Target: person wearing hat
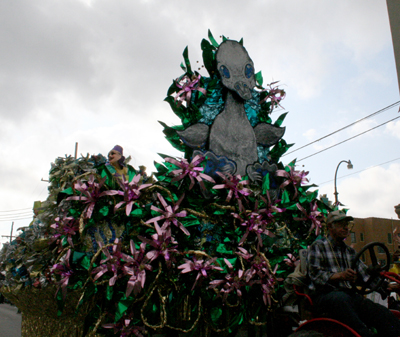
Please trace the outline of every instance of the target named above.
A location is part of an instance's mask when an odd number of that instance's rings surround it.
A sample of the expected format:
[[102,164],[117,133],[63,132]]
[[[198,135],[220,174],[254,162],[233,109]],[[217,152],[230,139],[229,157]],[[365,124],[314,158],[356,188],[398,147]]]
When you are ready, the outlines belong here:
[[123,155],[123,149],[121,146],[117,145],[108,153],[108,161],[106,165],[108,169],[115,177],[120,178],[125,177],[126,180],[128,180],[128,170],[125,164],[125,158]]
[[[310,281],[310,287],[316,312],[324,313],[348,325],[363,337],[377,337],[367,326],[373,326],[378,332],[378,336],[393,337],[400,337],[400,320],[393,315],[387,308],[364,297],[353,290],[353,285],[357,279],[367,282],[371,276],[366,272],[366,265],[361,262],[357,264],[356,270],[350,269],[357,254],[355,250],[347,245],[344,241],[350,233],[349,224],[354,219],[341,210],[336,210],[329,213],[326,221],[328,232],[328,236],[317,240],[309,247],[307,259],[307,270]],[[393,291],[397,290],[395,286],[388,286],[388,290]],[[370,284],[371,288],[379,279],[374,279]]]

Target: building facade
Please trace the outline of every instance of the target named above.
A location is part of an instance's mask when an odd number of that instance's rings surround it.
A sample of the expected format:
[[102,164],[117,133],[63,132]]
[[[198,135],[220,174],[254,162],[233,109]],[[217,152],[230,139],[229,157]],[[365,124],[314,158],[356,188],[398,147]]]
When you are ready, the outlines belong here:
[[[354,248],[358,252],[367,244],[373,242],[379,242],[385,244],[389,251],[391,256],[399,247],[399,241],[396,240],[397,233],[400,233],[400,220],[396,219],[389,219],[370,217],[372,218],[354,218],[354,226],[351,231],[346,243]],[[385,264],[386,256],[381,249],[377,248],[375,251],[378,261]],[[369,254],[364,254],[360,259],[368,265],[371,261]],[[393,233],[397,227],[397,232]]]

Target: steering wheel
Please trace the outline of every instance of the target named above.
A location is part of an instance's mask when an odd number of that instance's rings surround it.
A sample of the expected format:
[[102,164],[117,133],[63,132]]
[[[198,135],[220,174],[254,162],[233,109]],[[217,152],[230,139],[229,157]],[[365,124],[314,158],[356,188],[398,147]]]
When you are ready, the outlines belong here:
[[[358,289],[355,283],[352,285],[352,289],[358,292],[363,295],[368,294],[378,289],[382,284],[385,278],[380,275],[381,271],[388,271],[390,267],[390,254],[388,249],[383,243],[377,242],[373,242],[366,245],[357,253],[353,262],[350,269],[356,270],[357,263],[361,263],[360,258],[364,252],[369,251],[370,256],[372,264],[367,267],[367,273],[371,275],[368,281],[364,282],[363,280],[362,288]],[[384,251],[386,259],[386,263],[383,266],[379,264],[374,250],[375,247],[381,247]],[[375,277],[380,277],[380,278],[376,285],[372,288],[368,288],[370,283]]]

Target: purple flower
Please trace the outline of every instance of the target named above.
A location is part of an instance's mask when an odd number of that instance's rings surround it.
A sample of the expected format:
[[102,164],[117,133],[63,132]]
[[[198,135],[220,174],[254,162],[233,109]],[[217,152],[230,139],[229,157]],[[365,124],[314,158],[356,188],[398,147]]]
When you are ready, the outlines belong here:
[[109,283],[110,286],[114,286],[115,283],[118,278],[118,271],[121,267],[121,261],[122,257],[121,248],[121,243],[116,238],[115,243],[112,247],[111,252],[107,247],[103,247],[103,244],[100,242],[98,243],[104,254],[106,258],[100,261],[100,266],[92,270],[92,274],[96,274],[93,280],[97,280],[107,272],[109,271],[113,273],[113,277],[110,278]]
[[176,80],[175,81],[176,86],[181,89],[176,95],[174,99],[175,102],[179,101],[178,102],[177,104],[179,108],[184,101],[186,102],[186,106],[189,106],[191,99],[192,92],[196,90],[201,92],[202,94],[206,95],[206,91],[205,89],[200,87],[199,85],[199,81],[201,77],[201,74],[196,77],[192,76],[194,77],[191,78],[186,75],[182,76]]
[[164,160],[173,164],[180,168],[171,172],[172,174],[177,175],[170,181],[174,182],[183,179],[187,176],[190,178],[191,182],[189,188],[190,191],[193,187],[196,179],[199,183],[202,189],[205,190],[205,186],[202,179],[206,180],[210,182],[215,183],[215,181],[209,176],[201,172],[205,169],[201,167],[196,166],[204,160],[204,156],[196,155],[192,160],[190,164],[188,162],[185,158],[182,158],[180,162],[172,158],[167,158]]
[[224,276],[226,277],[222,280],[215,280],[210,282],[210,286],[207,288],[212,289],[221,286],[220,292],[222,295],[224,301],[226,301],[227,297],[231,292],[235,291],[240,298],[242,295],[241,288],[247,284],[244,278],[244,272],[240,269],[236,271],[233,268],[232,264],[228,260],[224,258],[224,260],[230,271],[230,272]]
[[139,251],[137,250],[132,239],[130,242],[130,249],[132,256],[122,253],[121,255],[122,259],[126,262],[123,266],[123,270],[124,274],[130,276],[127,286],[126,291],[126,297],[128,297],[133,290],[135,296],[143,289],[145,284],[146,278],[146,270],[150,271],[152,270],[152,266],[146,263],[150,260],[146,257],[145,252],[146,243],[141,243]]
[[144,335],[140,332],[146,333],[146,331],[144,327],[142,327],[131,325],[131,319],[126,317],[125,317],[121,319],[116,323],[102,324],[103,328],[110,328],[114,329],[114,334],[120,333],[119,334],[119,336],[122,337],[132,336],[133,335],[139,337],[144,337]]
[[269,98],[269,100],[271,104],[271,113],[276,105],[282,107],[280,104],[281,100],[285,99],[286,94],[284,90],[283,89],[279,89],[278,86],[273,87],[273,85],[274,85],[280,81],[276,81],[269,84],[269,89],[263,89],[262,92],[267,92],[267,96],[262,100],[261,99],[260,104],[267,101]]
[[107,177],[102,178],[99,183],[94,182],[94,175],[90,175],[89,179],[86,184],[81,181],[77,181],[74,185],[75,190],[81,193],[81,195],[68,197],[66,200],[77,200],[82,201],[87,205],[84,210],[84,218],[91,218],[95,205],[99,198],[108,195],[113,195],[118,194],[118,191],[110,190],[112,191],[105,191],[101,192],[101,189]]
[[318,236],[321,228],[321,223],[318,218],[321,214],[321,213],[322,212],[318,211],[318,207],[316,201],[314,203],[310,203],[310,210],[309,214],[299,203],[296,204],[297,208],[305,215],[301,218],[295,217],[294,220],[299,221],[311,221],[311,225],[310,230],[311,232],[315,227],[315,234]]
[[172,224],[181,229],[186,235],[190,235],[189,231],[184,227],[182,223],[179,222],[177,218],[182,217],[186,217],[188,212],[184,211],[178,213],[179,206],[182,201],[184,197],[184,193],[181,197],[175,204],[174,206],[168,205],[164,198],[158,193],[157,194],[158,198],[165,210],[160,209],[153,205],[151,206],[151,210],[163,214],[159,216],[146,221],[146,223],[156,223],[161,220],[165,220],[164,221],[162,228],[166,229]]
[[205,263],[204,260],[197,260],[196,257],[193,257],[193,261],[188,259],[185,259],[186,263],[182,264],[183,265],[178,266],[178,269],[182,269],[181,273],[186,273],[194,271],[198,271],[195,282],[192,287],[192,291],[196,285],[198,281],[201,277],[207,278],[208,276],[207,271],[214,270],[224,270],[220,267],[218,267],[212,264],[216,261],[216,258],[209,259]]
[[269,222],[263,219],[262,215],[257,212],[252,212],[248,213],[244,213],[244,218],[240,217],[240,214],[232,213],[233,216],[241,222],[241,226],[245,226],[247,230],[239,242],[241,246],[251,232],[257,235],[258,241],[258,245],[259,247],[263,246],[262,241],[261,233],[272,237],[276,236],[273,233],[266,229],[266,226]]
[[219,172],[216,172],[220,177],[224,179],[224,183],[222,184],[216,185],[212,188],[215,189],[222,189],[224,188],[229,190],[228,197],[227,195],[226,201],[229,202],[234,195],[236,199],[240,199],[243,196],[247,196],[251,194],[251,190],[247,188],[244,186],[250,184],[248,180],[241,181],[241,176],[239,175],[233,176],[229,173],[225,175]]
[[163,256],[169,268],[171,265],[173,254],[178,253],[178,251],[176,248],[177,241],[172,237],[170,231],[164,228],[160,228],[156,222],[155,227],[157,232],[151,236],[152,240],[142,237],[143,236],[138,236],[139,239],[146,243],[155,248],[147,253],[146,256],[151,262],[156,259],[160,256]]
[[295,268],[300,262],[300,260],[293,255],[289,253],[288,252],[287,256],[288,257],[283,260],[289,267]]
[[287,179],[280,185],[280,188],[284,188],[290,184],[292,184],[295,190],[295,193],[293,198],[296,198],[298,193],[297,186],[299,186],[308,182],[307,176],[309,172],[301,171],[294,171],[294,166],[290,166],[285,167],[287,168],[289,167],[289,172],[286,170],[277,170],[276,172],[276,176],[283,177]]
[[124,196],[124,200],[115,205],[115,211],[124,204],[126,204],[126,214],[128,217],[132,210],[133,205],[140,196],[141,194],[141,190],[147,188],[153,184],[146,184],[138,185],[141,175],[139,174],[133,178],[131,182],[126,181],[124,175],[122,181],[118,180],[121,187],[122,187],[123,191],[118,191],[117,194]]
[[58,283],[57,281],[58,287],[56,294],[56,296],[61,287],[62,291],[63,297],[65,300],[68,285],[70,277],[74,274],[73,270],[71,268],[69,260],[71,255],[71,249],[69,249],[66,255],[62,258],[61,263],[58,263],[52,266],[51,272],[61,275],[61,279]]
[[54,229],[54,233],[50,242],[51,243],[59,239],[63,236],[66,236],[68,242],[73,248],[74,246],[72,239],[72,235],[73,237],[76,233],[77,230],[78,232],[79,226],[77,220],[72,217],[65,217],[65,216],[62,218],[58,217],[55,219],[55,223],[50,226],[50,227]]
[[245,260],[248,261],[253,257],[253,254],[251,254],[245,249],[241,247],[239,247],[237,248],[241,251],[240,252],[236,252],[237,255],[241,257]]
[[275,275],[278,267],[277,264],[272,272],[268,262],[259,252],[254,258],[250,269],[245,271],[245,277],[250,286],[252,286],[255,284],[259,284],[263,293],[263,300],[265,305],[271,305],[271,296],[274,291],[274,287],[277,281],[282,281],[282,279],[277,279]]
[[[266,208],[260,209],[258,212],[264,216],[267,220],[268,223],[274,221],[274,213],[280,213],[285,211],[285,209],[280,208],[275,205],[272,204],[271,201],[268,190],[267,192],[267,200],[263,197],[261,195],[261,198],[264,202],[266,206]],[[277,199],[275,202],[279,202]]]

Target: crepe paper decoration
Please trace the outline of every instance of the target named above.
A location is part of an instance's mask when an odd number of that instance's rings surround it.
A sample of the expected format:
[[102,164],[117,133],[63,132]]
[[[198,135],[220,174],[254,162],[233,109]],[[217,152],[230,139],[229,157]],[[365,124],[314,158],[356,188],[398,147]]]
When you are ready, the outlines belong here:
[[204,184],[203,179],[212,183],[215,183],[214,179],[207,175],[201,172],[205,169],[204,168],[196,165],[198,165],[206,159],[200,155],[196,155],[192,160],[190,164],[185,158],[182,158],[180,162],[172,158],[166,158],[165,161],[173,164],[180,168],[171,172],[175,177],[170,181],[173,182],[178,181],[183,179],[187,176],[189,177],[191,182],[189,188],[190,191],[193,187],[196,179],[199,183],[203,191],[206,189]]
[[[123,176],[123,179],[118,181],[123,191],[108,191],[111,192],[116,192],[115,194],[121,195],[124,197],[124,201],[117,203],[114,208],[116,210],[124,204],[126,205],[126,215],[129,216],[132,210],[133,204],[140,198],[141,194],[141,190],[151,186],[153,184],[144,184],[138,185],[141,178],[141,174],[137,174],[132,180],[131,182],[127,181]],[[111,195],[113,194],[108,194]]]
[[315,232],[316,236],[318,236],[320,232],[321,227],[321,223],[318,219],[318,218],[321,214],[321,213],[318,209],[317,203],[315,202],[311,204],[310,205],[310,210],[309,214],[299,203],[296,204],[297,208],[302,212],[304,216],[300,218],[295,217],[294,220],[299,221],[311,221],[311,225],[310,230],[311,232],[315,227]]
[[[295,161],[285,167],[280,158],[294,144],[287,144],[283,138],[285,112],[274,123],[269,115],[281,102],[284,95],[274,82],[263,90],[261,73],[254,74],[254,67],[242,41],[236,42],[223,37],[219,44],[210,33],[210,40],[201,41],[203,61],[210,77],[206,77],[191,69],[187,47],[184,52],[183,74],[178,77],[185,83],[173,82],[167,92],[166,101],[181,122],[171,128],[161,122],[166,139],[185,156],[182,160],[161,154],[162,163],[155,163],[157,180],[149,184],[141,184],[143,176],[134,169],[130,170],[130,182],[115,179],[105,166],[106,158],[100,154],[76,158],[69,156],[56,158],[50,170],[49,198],[41,204],[41,211],[19,237],[0,251],[0,270],[7,278],[0,280],[1,292],[20,308],[30,329],[42,336],[50,335],[47,316],[39,320],[30,314],[32,304],[39,303],[42,314],[60,311],[67,326],[77,325],[77,331],[109,336],[114,331],[122,336],[149,333],[165,333],[164,327],[189,335],[208,335],[212,329],[230,333],[243,324],[266,324],[261,318],[274,313],[284,290],[281,280],[293,271],[294,257],[315,239],[315,232],[324,230],[318,226],[318,212],[328,214],[332,207],[328,200],[318,200],[318,191],[310,192],[305,172],[295,171]],[[249,90],[240,85],[236,87],[233,80],[244,77]],[[57,292],[56,306],[41,297],[50,298]],[[277,136],[271,143],[265,135],[270,134]],[[242,119],[235,120],[234,111],[241,113]],[[251,137],[250,146],[246,145],[247,137]],[[52,331],[65,330],[53,327]],[[197,182],[201,190],[194,188]],[[234,75],[236,68],[240,76]]]
[[153,205],[151,206],[151,210],[152,210],[163,215],[158,216],[147,221],[146,223],[156,223],[159,221],[164,220],[163,227],[164,229],[169,227],[172,224],[181,229],[185,234],[189,236],[190,232],[183,226],[181,222],[179,222],[177,218],[183,218],[187,216],[187,211],[177,212],[179,206],[182,201],[184,197],[184,193],[180,198],[175,204],[174,206],[168,205],[164,198],[163,198],[161,194],[157,193],[158,198],[165,210],[163,210]]
[[52,270],[53,273],[61,275],[61,279],[58,283],[57,281],[58,287],[57,291],[55,295],[57,296],[57,294],[61,287],[62,293],[62,294],[64,301],[67,293],[67,288],[69,281],[70,277],[75,273],[72,269],[69,261],[71,256],[71,249],[69,249],[63,259],[63,261],[64,262],[53,265]]
[[197,91],[201,92],[204,95],[208,94],[204,88],[200,87],[200,83],[201,75],[196,76],[198,77],[191,78],[186,75],[177,79],[175,82],[176,86],[180,89],[177,93],[174,100],[176,104],[176,101],[179,108],[181,106],[183,102],[187,102],[186,103],[187,108],[190,104],[192,95],[192,92]]
[[178,267],[178,269],[182,269],[181,273],[188,273],[193,271],[197,271],[198,272],[196,276],[195,282],[193,285],[191,290],[193,290],[195,287],[198,281],[201,277],[206,278],[208,277],[207,271],[216,270],[222,271],[223,269],[220,267],[213,265],[214,262],[215,264],[216,258],[208,259],[208,260],[204,262],[204,260],[197,260],[195,256],[194,255],[193,260],[185,259],[186,262]]
[[99,198],[108,195],[114,195],[119,192],[114,190],[110,191],[101,191],[101,188],[105,182],[106,178],[101,179],[98,183],[94,181],[94,175],[90,175],[89,180],[88,179],[87,184],[81,181],[76,182],[74,185],[75,190],[81,193],[81,195],[68,197],[66,200],[77,200],[82,201],[87,204],[83,212],[86,219],[87,218],[91,218],[95,205]]
[[149,260],[145,253],[146,243],[140,243],[140,248],[138,251],[135,247],[134,241],[130,239],[130,248],[131,256],[121,253],[121,258],[126,262],[122,267],[124,274],[130,276],[130,277],[127,283],[126,294],[124,295],[128,298],[133,290],[135,297],[144,287],[146,279],[146,271],[152,271],[152,265],[148,264]]

